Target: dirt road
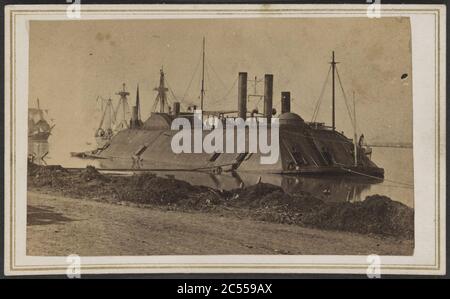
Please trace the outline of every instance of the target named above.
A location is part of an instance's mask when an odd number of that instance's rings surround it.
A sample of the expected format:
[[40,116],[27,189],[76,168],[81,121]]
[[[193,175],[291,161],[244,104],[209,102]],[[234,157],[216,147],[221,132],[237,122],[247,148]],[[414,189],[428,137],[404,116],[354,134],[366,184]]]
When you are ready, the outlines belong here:
[[394,255],[411,255],[413,251],[413,242],[408,240],[399,241],[392,238],[384,238],[344,232],[327,231],[305,228],[293,225],[277,224],[239,218],[212,213],[190,212],[178,212],[155,209],[124,206],[87,200],[64,198],[60,196],[43,194],[31,191],[28,196],[27,255],[64,256],[71,254],[77,254],[83,256],[110,255],[168,255],[219,254],[326,254],[365,255],[369,254]]

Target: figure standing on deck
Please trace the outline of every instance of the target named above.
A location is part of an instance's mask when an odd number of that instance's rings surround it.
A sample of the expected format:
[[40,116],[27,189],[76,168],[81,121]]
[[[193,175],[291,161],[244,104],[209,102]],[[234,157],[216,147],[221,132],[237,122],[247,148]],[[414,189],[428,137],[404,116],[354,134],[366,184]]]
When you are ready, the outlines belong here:
[[361,135],[358,142],[359,147],[361,147],[361,148],[365,145],[364,134],[361,134]]

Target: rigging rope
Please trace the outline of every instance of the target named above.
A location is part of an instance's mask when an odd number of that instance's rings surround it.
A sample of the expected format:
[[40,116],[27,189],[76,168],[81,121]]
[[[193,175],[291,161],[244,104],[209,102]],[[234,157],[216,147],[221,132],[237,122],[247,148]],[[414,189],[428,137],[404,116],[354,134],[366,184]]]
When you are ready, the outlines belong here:
[[258,101],[255,106],[255,108],[257,108],[263,99],[265,97],[261,96],[260,96]]
[[192,75],[192,76],[186,89],[184,93],[181,101],[185,101],[184,100],[188,92],[195,77],[195,75],[197,71],[199,66],[202,59],[201,60],[202,56],[202,52],[201,54],[198,61],[193,74]]
[[326,87],[332,67],[330,65],[326,78],[322,87],[320,95],[317,102],[314,110],[313,115],[311,122],[315,122],[318,115],[318,114],[323,97],[324,92]]
[[159,94],[157,94],[153,104],[152,109],[151,111],[155,112],[156,110],[157,105],[159,101]]
[[[225,92],[224,96],[217,101],[213,101],[216,102],[220,102],[224,100],[228,96],[235,86],[238,79],[238,77],[237,76],[231,87],[228,91],[226,85],[212,65],[212,63],[208,60],[210,59],[205,58],[205,73],[208,80],[204,80],[204,92],[205,90],[204,96],[205,98],[207,88],[206,87],[206,83],[207,81],[211,81],[212,77],[210,74],[209,69],[210,68],[215,76],[217,77]],[[188,94],[189,91],[195,78],[203,57],[203,50],[201,50],[199,58],[197,64],[187,87],[180,101],[185,103],[185,99]],[[176,99],[176,98],[173,92],[169,87],[173,97]],[[201,77],[200,75],[199,82],[199,86],[201,83]]]
[[213,67],[211,63],[208,59],[206,59],[207,65],[211,68],[213,72],[216,76],[224,89],[225,92],[226,90],[226,86],[218,74]]
[[[206,90],[210,91],[209,90],[209,82],[211,82],[210,74],[208,69],[205,65],[205,72],[207,80],[204,81],[204,103],[205,105],[206,95]],[[207,84],[208,82],[208,86]]]
[[234,88],[237,82],[239,77],[237,75],[235,79],[235,80],[232,85],[231,87],[227,92],[219,101],[220,102],[221,102],[227,98],[225,97],[229,97],[228,96]]
[[336,65],[336,67],[335,68],[341,90],[343,94],[344,99],[347,109],[349,116],[349,117],[354,128],[355,128],[355,122],[352,116],[352,113],[348,103],[346,95],[344,90],[343,87],[338,70]]
[[[166,79],[168,78],[165,79],[167,84],[167,88],[168,88],[172,96],[175,101],[178,101],[177,97],[175,96],[174,92],[170,86],[172,86],[168,83],[170,82]],[[169,102],[169,98],[167,98],[168,103]]]
[[[174,92],[169,82],[166,77],[166,82],[167,88],[168,88],[170,92],[172,97],[173,97],[174,101],[180,102],[180,105],[187,108],[189,105],[189,103],[184,102],[183,99],[178,99],[180,98],[176,97]],[[168,103],[171,102],[168,97],[167,100]]]
[[391,180],[381,178],[363,173],[352,170],[347,168],[341,167],[343,170],[356,174],[363,176],[365,176],[371,178],[381,180],[379,181],[384,181],[394,183],[400,185],[402,185],[406,187],[413,188],[414,186],[410,184],[402,182]]

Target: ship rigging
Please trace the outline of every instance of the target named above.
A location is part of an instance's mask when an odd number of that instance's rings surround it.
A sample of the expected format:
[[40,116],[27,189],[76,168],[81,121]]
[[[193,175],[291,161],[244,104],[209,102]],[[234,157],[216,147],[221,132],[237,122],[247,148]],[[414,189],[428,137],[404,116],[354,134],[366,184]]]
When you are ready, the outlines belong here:
[[41,109],[40,104],[39,98],[37,98],[36,103],[36,108],[28,108],[28,138],[32,140],[41,141],[47,141],[55,125],[50,125],[45,117],[48,115],[48,110]]
[[356,109],[355,93],[353,90],[353,111],[350,105],[337,67],[338,62],[335,59],[335,51],[332,51],[330,66],[319,97],[316,103],[310,125],[316,128],[326,128],[323,122],[317,122],[317,119],[325,91],[329,78],[331,72],[331,105],[332,109],[331,114],[331,128],[334,132],[336,129],[336,77],[337,77],[339,85],[344,101],[348,115],[353,130],[354,140],[353,138],[354,147],[353,151],[354,159],[354,165],[356,166],[358,162],[357,156],[358,154],[357,144],[365,155],[370,156],[373,150],[363,142],[363,137],[360,137],[359,142],[357,142],[358,137],[357,136]]
[[96,101],[101,100],[101,107],[102,114],[100,122],[95,134],[95,138],[97,143],[97,148],[102,149],[106,147],[109,143],[113,136],[118,132],[129,128],[129,105],[127,96],[131,95],[126,90],[126,86],[124,82],[122,85],[122,90],[121,90],[115,94],[121,96],[115,108],[113,102],[112,98],[105,99],[99,96]]
[[[154,89],[157,93],[151,114],[145,121],[141,121],[139,95],[137,90],[136,106],[132,107],[132,114],[130,126],[114,134],[114,138],[110,138],[107,145],[94,153],[87,153],[88,157],[100,159],[103,167],[112,168],[159,170],[198,170],[219,173],[223,171],[268,173],[288,175],[355,175],[382,180],[384,176],[384,170],[371,161],[370,155],[361,142],[357,143],[356,124],[356,101],[354,95],[353,110],[350,109],[337,66],[338,63],[333,52],[327,77],[315,107],[311,122],[304,121],[302,117],[291,110],[291,92],[281,91],[281,115],[273,107],[273,74],[264,74],[264,95],[258,95],[255,87],[253,93],[248,95],[248,81],[246,72],[239,72],[233,87],[237,84],[237,110],[204,111],[207,98],[207,87],[205,78],[208,77],[206,52],[205,48],[206,42],[203,38],[201,58],[201,74],[199,104],[202,111],[202,125],[206,115],[216,115],[223,123],[229,118],[241,118],[245,120],[248,116],[255,117],[257,121],[269,121],[276,115],[279,121],[279,158],[273,164],[265,165],[260,163],[263,152],[244,152],[186,153],[188,152],[176,153],[171,149],[171,140],[178,132],[171,127],[173,119],[184,118],[193,124],[197,105],[189,105],[187,111],[182,111],[180,105],[185,98],[193,80],[192,78],[180,102],[168,83],[164,69],[160,69],[159,86]],[[336,130],[336,81],[338,81],[353,128],[353,140]],[[316,121],[330,73],[332,78],[332,105],[331,127]],[[248,112],[247,105],[251,97],[264,102],[262,114],[254,110]],[[205,138],[209,130],[202,129],[200,134]],[[249,147],[248,139],[245,139],[244,149]],[[169,92],[174,99],[173,103],[169,103]],[[131,161],[135,161],[132,166],[127,163]],[[259,81],[255,77],[255,86]],[[159,104],[159,111],[155,110]],[[227,91],[225,97],[231,92]],[[120,166],[120,161],[125,164]],[[197,64],[194,75],[198,68]]]

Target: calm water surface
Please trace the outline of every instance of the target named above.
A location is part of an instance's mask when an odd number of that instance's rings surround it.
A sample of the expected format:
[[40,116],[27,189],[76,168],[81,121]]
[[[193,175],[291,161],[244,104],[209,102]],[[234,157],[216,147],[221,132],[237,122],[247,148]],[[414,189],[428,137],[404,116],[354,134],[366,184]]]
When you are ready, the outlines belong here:
[[[253,185],[259,180],[280,186],[289,193],[309,192],[324,200],[337,201],[359,201],[364,200],[366,196],[376,194],[384,195],[414,208],[413,169],[413,148],[373,148],[372,160],[379,166],[385,168],[385,181],[377,183],[360,178],[350,178],[334,177],[320,178],[273,175],[248,174],[240,173],[233,175],[229,173],[218,175],[208,173],[190,172],[156,172],[162,176],[170,176],[187,181],[195,185],[203,185],[226,190],[236,188],[242,185]],[[29,142],[29,154],[33,154],[35,163],[51,165],[61,165],[68,168],[83,168],[90,165],[102,168],[98,160],[86,160],[70,157],[70,150],[62,146],[53,146],[51,142]]]

